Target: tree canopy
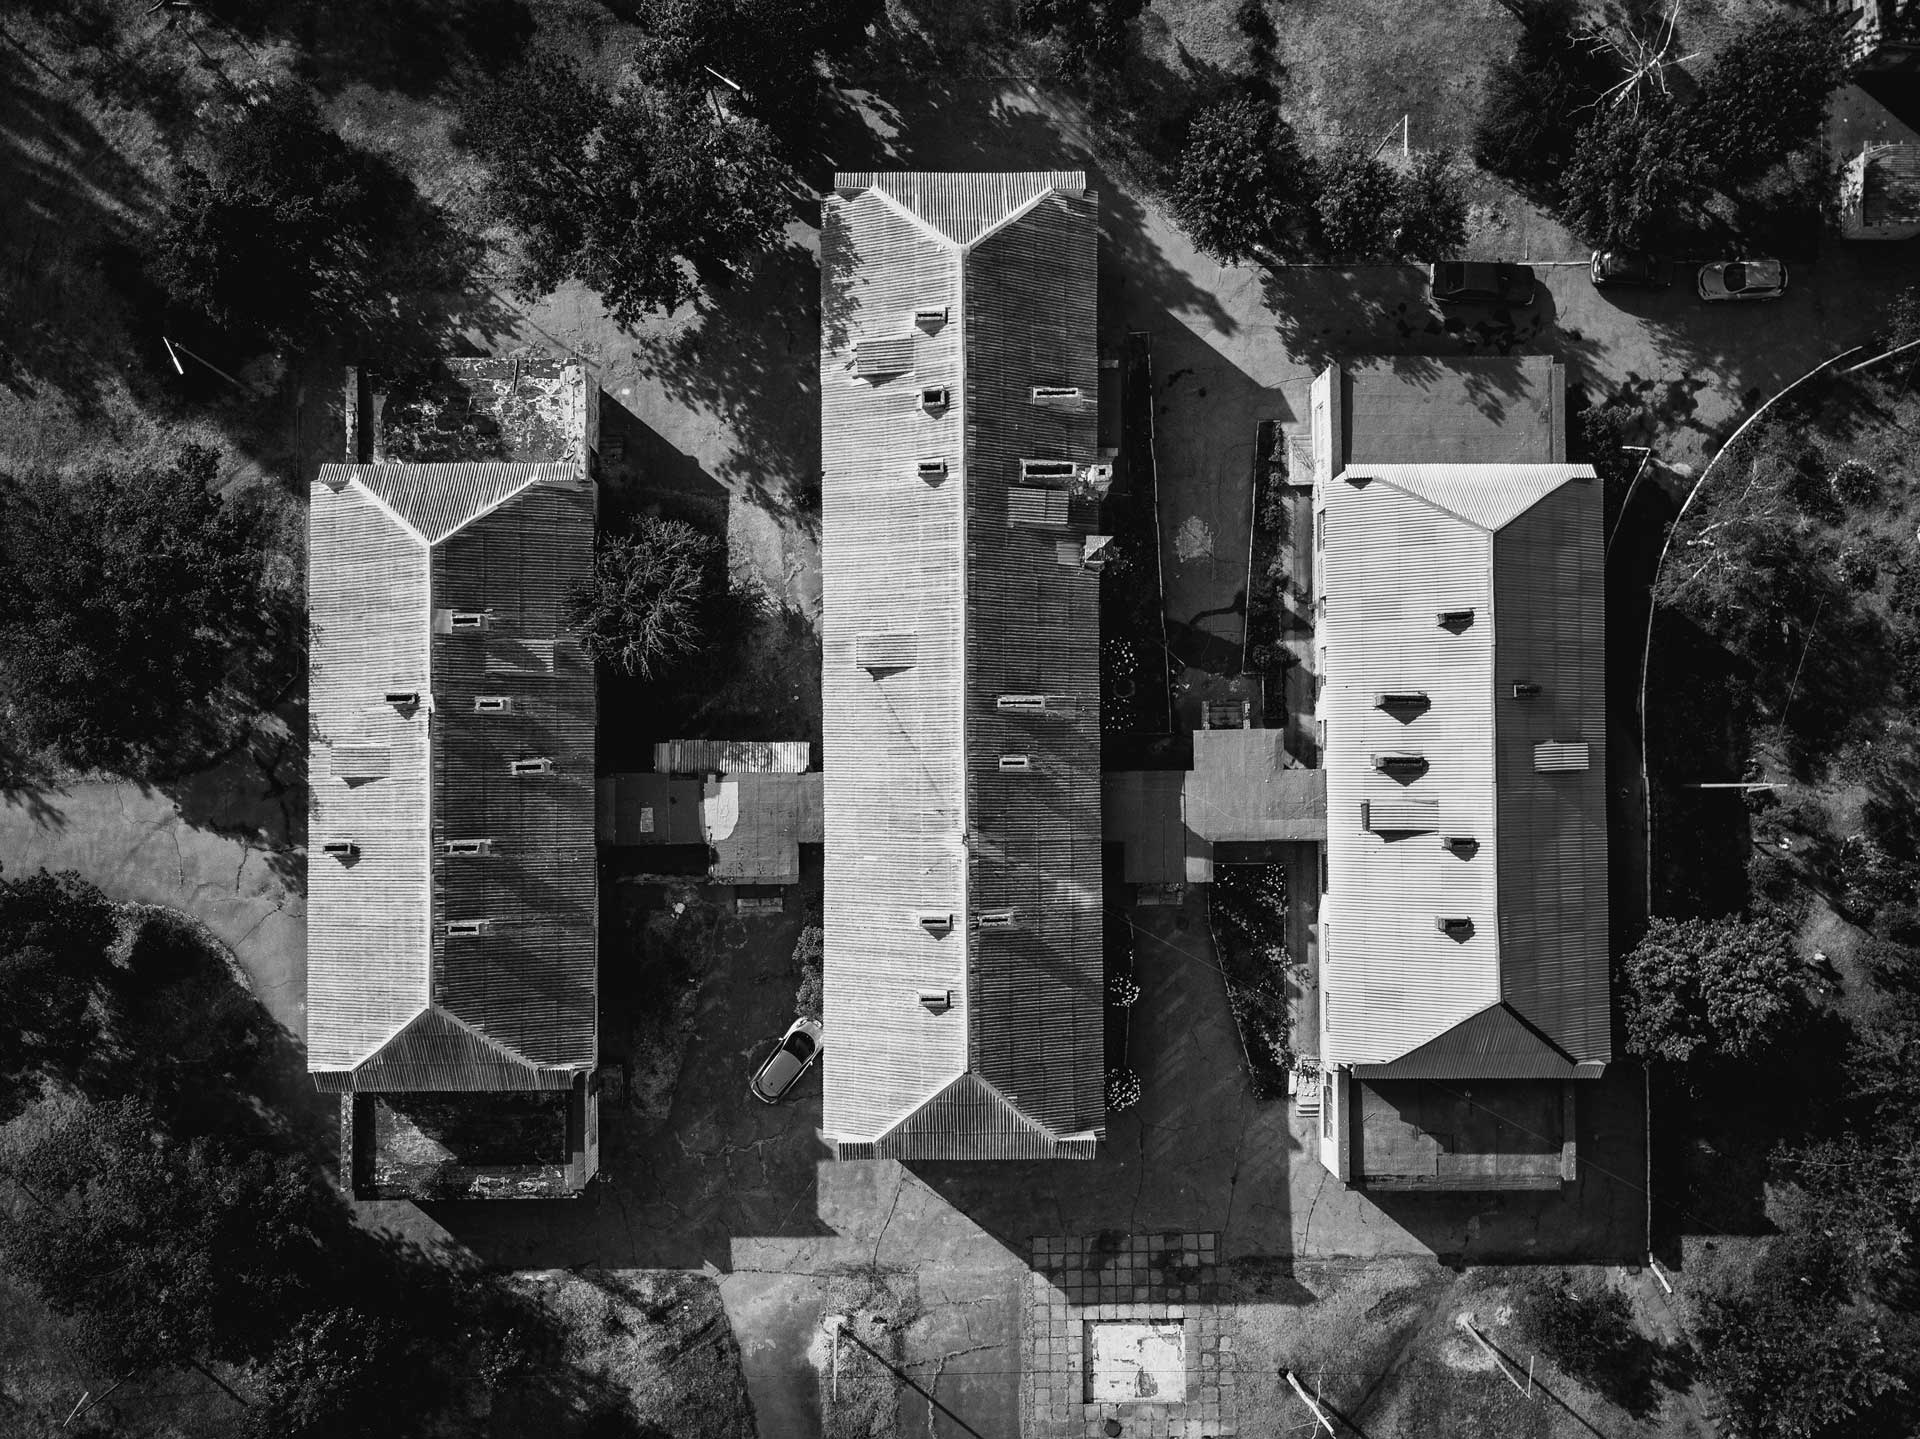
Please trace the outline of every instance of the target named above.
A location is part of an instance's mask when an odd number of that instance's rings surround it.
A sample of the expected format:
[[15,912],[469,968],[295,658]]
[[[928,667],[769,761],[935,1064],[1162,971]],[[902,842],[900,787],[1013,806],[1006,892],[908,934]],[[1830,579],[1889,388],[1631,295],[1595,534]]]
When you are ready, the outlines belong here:
[[71,1322],[79,1347],[101,1362],[127,1368],[177,1365],[209,1357],[241,1359],[263,1352],[315,1277],[317,1249],[312,1224],[314,1195],[301,1163],[254,1154],[231,1159],[206,1141],[166,1142],[157,1135],[153,1113],[137,1102],[45,1101],[9,1126],[0,1145],[0,1167],[35,1199],[31,1205],[0,1210],[0,1262]]
[[1634,1053],[1678,1064],[1697,1059],[1751,1060],[1762,1056],[1783,1037],[1806,1003],[1801,981],[1802,962],[1794,952],[1792,937],[1771,918],[1656,919],[1625,961],[1623,1002],[1629,1047]]
[[1313,177],[1277,104],[1241,97],[1206,108],[1194,119],[1173,180],[1173,211],[1195,244],[1224,262],[1248,261],[1268,252],[1285,253],[1296,247],[1302,223],[1313,198]]
[[713,612],[726,587],[724,547],[719,540],[679,520],[644,517],[630,535],[606,534],[596,544],[592,582],[574,593],[570,623],[578,630],[583,648],[598,662],[620,673],[654,680],[700,649],[711,635]]
[[1056,62],[1062,73],[1085,80],[1101,74],[1116,74],[1124,67],[1133,43],[1132,27],[1147,7],[1148,0],[1020,0],[1018,15],[1021,26],[1031,34],[1047,37],[1056,48]]
[[1410,171],[1400,178],[1395,218],[1394,252],[1406,258],[1433,261],[1457,254],[1466,243],[1468,206],[1460,186],[1454,154],[1449,150],[1425,152],[1415,159]]
[[38,1063],[70,1065],[84,1058],[97,1029],[88,1012],[97,979],[106,968],[117,931],[114,907],[98,889],[73,873],[51,874],[44,871],[18,880],[0,879],[0,1075],[14,1074]]
[[170,296],[222,329],[245,339],[300,347],[324,335],[365,335],[380,330],[412,291],[457,284],[461,252],[439,212],[422,202],[407,180],[387,160],[351,145],[325,124],[302,92],[283,87],[212,125],[200,161],[181,164],[176,194],[152,243],[151,271]]
[[1843,32],[1832,15],[1768,9],[1752,17],[1713,57],[1700,76],[1698,91],[1686,109],[1691,143],[1719,178],[1737,184],[1755,178],[1819,138],[1831,95],[1845,76]]
[[50,749],[75,766],[141,767],[218,688],[232,663],[237,638],[255,632],[267,605],[261,537],[250,516],[215,492],[221,458],[214,450],[190,444],[168,462],[104,465],[71,480],[43,477],[0,489],[0,670],[9,682],[11,725],[28,744]]
[[1366,259],[1393,253],[1401,199],[1401,180],[1394,168],[1361,146],[1345,145],[1318,161],[1315,167],[1317,193],[1314,208],[1323,247],[1334,259]]
[[522,248],[513,283],[524,299],[540,298],[571,278],[597,290],[617,324],[631,327],[649,312],[670,312],[740,265],[744,258],[777,242],[788,213],[787,180],[765,128],[750,120],[716,111],[699,91],[650,89],[630,82],[609,97],[564,59],[539,58],[469,95],[461,114],[460,138],[490,167],[484,190],[494,214],[514,231]]
[[1695,204],[1700,196],[1701,159],[1690,145],[1685,120],[1672,107],[1649,99],[1638,106],[1607,105],[1582,129],[1561,176],[1560,216],[1579,237],[1600,248],[1644,249],[1677,214]]
[[815,99],[820,86],[819,58],[845,56],[865,43],[869,27],[884,14],[883,0],[642,0],[632,18],[643,34],[635,55],[640,71],[649,81],[664,88],[701,90],[722,83],[738,86],[743,108],[767,123],[790,125]]
[[1534,0],[1520,6],[1522,27],[1512,56],[1491,65],[1474,134],[1474,157],[1486,170],[1522,185],[1553,186],[1573,151],[1575,142],[1594,102],[1616,78],[1608,61],[1592,44],[1574,0]]

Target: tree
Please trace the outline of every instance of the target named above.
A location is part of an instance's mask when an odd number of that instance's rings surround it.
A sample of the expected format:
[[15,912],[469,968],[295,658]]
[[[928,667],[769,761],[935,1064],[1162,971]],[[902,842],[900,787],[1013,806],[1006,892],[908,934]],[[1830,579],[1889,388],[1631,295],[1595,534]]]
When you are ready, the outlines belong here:
[[579,632],[583,648],[597,661],[621,673],[654,680],[701,647],[708,634],[714,603],[725,591],[724,548],[720,541],[679,520],[641,518],[631,535],[606,535],[596,545],[591,583],[574,592],[570,622]]
[[379,328],[393,310],[392,296],[450,280],[422,258],[444,235],[404,177],[386,160],[348,144],[324,124],[303,93],[282,88],[211,127],[203,162],[181,165],[176,194],[153,242],[151,266],[157,280],[175,301],[197,311],[214,325],[250,340],[299,347],[325,335],[365,335]]
[[0,1145],[0,1170],[32,1197],[32,1203],[0,1210],[0,1264],[71,1322],[78,1346],[95,1360],[124,1370],[174,1366],[207,1358],[242,1359],[263,1352],[296,1311],[320,1272],[312,1218],[315,1196],[301,1164],[256,1153],[232,1159],[204,1139],[181,1145],[159,1139],[150,1110],[137,1102],[46,1101],[7,1127]]
[[1656,918],[1625,961],[1623,1003],[1630,1051],[1676,1064],[1698,1059],[1746,1061],[1760,1058],[1782,1038],[1806,1003],[1800,977],[1803,965],[1793,950],[1793,938],[1772,919],[1734,917],[1710,920]]
[[1315,210],[1322,242],[1330,257],[1342,259],[1368,259],[1393,253],[1401,204],[1401,181],[1392,167],[1360,146],[1347,145],[1318,161],[1315,167],[1316,195]]
[[883,0],[645,0],[632,18],[642,33],[635,59],[642,74],[654,85],[670,89],[700,89],[728,82],[739,86],[744,109],[771,124],[790,124],[815,101],[820,84],[819,56],[840,57],[864,45],[869,27],[884,14]]
[[211,449],[189,444],[168,464],[130,463],[102,466],[70,482],[41,477],[0,497],[0,667],[10,688],[12,725],[28,744],[53,750],[74,766],[140,767],[165,748],[187,718],[218,689],[232,662],[236,639],[257,628],[267,601],[260,541],[251,518],[214,492],[221,458]]
[[1572,153],[1577,135],[1592,107],[1617,77],[1611,64],[1592,42],[1574,0],[1536,0],[1518,5],[1523,25],[1512,56],[1491,66],[1474,135],[1473,156],[1482,167],[1517,184],[1553,187]]
[[1173,180],[1172,206],[1176,217],[1198,247],[1222,261],[1235,262],[1296,248],[1311,203],[1312,175],[1289,126],[1274,103],[1234,98],[1207,108],[1194,119]]
[[1920,1385],[1920,1328],[1910,1316],[1853,1296],[1846,1256],[1823,1238],[1794,1236],[1774,1240],[1743,1291],[1709,1300],[1702,1306],[1701,1342],[1703,1375],[1721,1391],[1739,1433],[1750,1439],[1837,1439],[1841,1436],[1893,1436],[1913,1433],[1915,1388]]
[[1759,13],[1719,49],[1700,76],[1699,89],[1687,109],[1689,138],[1696,153],[1710,157],[1715,176],[1735,185],[1756,178],[1819,138],[1831,96],[1845,75],[1844,31],[1831,15],[1777,10]]
[[42,872],[13,882],[0,878],[0,1076],[39,1063],[75,1064],[86,1056],[97,1031],[89,1012],[95,984],[107,966],[118,928],[113,906],[99,890],[75,874]]
[[1468,205],[1460,186],[1453,152],[1444,149],[1424,153],[1415,160],[1410,172],[1401,178],[1396,217],[1395,251],[1406,258],[1433,261],[1458,253],[1466,242]]
[[1115,75],[1124,67],[1132,42],[1132,27],[1147,6],[1148,0],[1020,0],[1020,24],[1029,34],[1050,37],[1055,45],[1057,66],[1063,73],[1084,80],[1102,74]]
[[777,243],[787,212],[787,181],[765,129],[751,121],[716,113],[698,91],[652,91],[629,83],[609,98],[564,60],[542,58],[471,94],[461,114],[461,140],[491,167],[484,191],[494,214],[516,232],[523,250],[513,281],[522,298],[534,300],[573,278],[598,291],[616,323],[631,328],[649,311],[668,312],[694,298],[706,282],[737,268],[744,257]]
[[1599,248],[1644,249],[1650,245],[1665,226],[1697,200],[1703,161],[1690,145],[1685,120],[1671,106],[1650,99],[1636,108],[1618,104],[1604,109],[1581,130],[1562,176],[1559,216],[1578,236]]

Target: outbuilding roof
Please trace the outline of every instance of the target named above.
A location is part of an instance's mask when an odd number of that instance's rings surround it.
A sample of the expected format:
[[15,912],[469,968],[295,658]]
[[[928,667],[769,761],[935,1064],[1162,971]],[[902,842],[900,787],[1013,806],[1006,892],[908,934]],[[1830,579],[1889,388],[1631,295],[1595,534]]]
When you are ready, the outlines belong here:
[[318,1084],[329,1091],[563,1088],[596,1060],[596,877],[594,843],[594,684],[590,661],[564,629],[569,591],[589,574],[595,505],[592,482],[575,464],[324,465],[309,498],[310,817],[308,927],[308,1056]]
[[[1035,386],[1098,391],[1095,302],[1097,200],[1079,172],[1011,175],[839,175],[823,221],[823,582],[825,911],[826,1133],[848,1154],[879,1143],[902,1156],[1028,1157],[1087,1153],[1104,1127],[1099,753],[1098,582],[1070,514],[1042,507],[1047,524],[1010,523],[1010,496],[1054,464],[1063,493],[1098,455],[1092,408],[1036,402]],[[866,346],[905,339],[913,367],[899,376],[862,372]],[[1001,695],[1072,696],[1076,706],[1002,707]],[[945,405],[922,404],[927,389],[945,390]]]

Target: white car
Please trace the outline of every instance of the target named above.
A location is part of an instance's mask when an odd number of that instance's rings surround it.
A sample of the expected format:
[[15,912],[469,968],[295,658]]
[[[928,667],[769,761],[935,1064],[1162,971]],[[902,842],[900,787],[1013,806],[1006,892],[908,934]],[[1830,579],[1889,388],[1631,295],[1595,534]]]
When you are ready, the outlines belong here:
[[777,1103],[790,1092],[818,1058],[823,1042],[823,1027],[818,1021],[802,1016],[794,1020],[775,1049],[753,1074],[749,1087],[755,1098],[769,1104]]
[[1786,288],[1788,275],[1784,262],[1770,259],[1716,262],[1702,267],[1698,274],[1697,286],[1700,297],[1707,301],[1750,300],[1767,300],[1779,298]]

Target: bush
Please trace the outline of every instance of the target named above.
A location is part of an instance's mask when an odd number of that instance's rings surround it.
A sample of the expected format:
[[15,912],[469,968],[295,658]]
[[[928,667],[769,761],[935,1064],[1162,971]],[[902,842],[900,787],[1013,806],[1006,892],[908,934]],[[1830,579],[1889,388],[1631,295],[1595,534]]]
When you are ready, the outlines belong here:
[[824,1019],[823,979],[824,932],[821,925],[810,923],[801,928],[793,952],[793,963],[798,975],[795,1002],[796,1013],[815,1020]]
[[1881,497],[1882,489],[1879,477],[1871,466],[1857,459],[1848,459],[1835,468],[1829,480],[1835,496],[1844,504],[1855,506],[1867,506],[1877,503]]
[[1396,217],[1395,254],[1411,259],[1433,261],[1456,254],[1467,242],[1467,202],[1460,187],[1454,155],[1448,149],[1423,153],[1401,182]]
[[1521,1333],[1567,1374],[1633,1411],[1643,1408],[1649,1395],[1654,1346],[1636,1329],[1627,1297],[1620,1291],[1593,1279],[1572,1280],[1563,1270],[1530,1273],[1515,1293],[1515,1322]]
[[1845,546],[1835,558],[1835,573],[1843,585],[1857,592],[1871,591],[1877,583],[1879,573],[1878,562],[1872,554],[1856,546]]
[[1387,163],[1360,146],[1346,145],[1316,163],[1314,171],[1317,194],[1314,204],[1322,246],[1334,259],[1369,259],[1393,253],[1403,192],[1399,175]]
[[96,983],[108,967],[118,928],[114,907],[98,889],[74,873],[51,874],[43,870],[22,880],[0,880],[0,1077],[43,1064],[73,1066],[88,1057],[98,1030],[90,1011]]
[[1108,1070],[1106,1082],[1106,1100],[1108,1110],[1117,1112],[1125,1110],[1138,1103],[1142,1095],[1142,1087],[1140,1079],[1136,1072],[1127,1068],[1113,1068]]
[[1772,920],[1735,917],[1717,920],[1656,918],[1624,962],[1622,1000],[1630,1052],[1676,1064],[1705,1060],[1754,1061],[1766,1055],[1787,1033],[1806,1005],[1800,977],[1804,967],[1787,932]]
[[581,646],[597,661],[620,673],[656,680],[700,649],[712,626],[708,623],[716,602],[726,589],[724,546],[717,538],[702,533],[683,521],[645,517],[638,522],[630,535],[602,535],[595,547],[592,581],[572,594],[569,624],[579,632]]
[[1669,107],[1648,102],[1637,110],[1622,106],[1605,108],[1580,130],[1561,176],[1559,216],[1580,238],[1599,248],[1644,249],[1653,245],[1675,215],[1693,205],[1700,191],[1699,177],[1707,168],[1701,156],[1689,147],[1684,127]]
[[1194,120],[1172,180],[1173,213],[1195,244],[1219,260],[1233,262],[1296,251],[1312,204],[1314,188],[1312,169],[1299,152],[1292,130],[1273,102],[1234,98],[1203,110]]
[[817,101],[821,80],[818,58],[847,55],[865,44],[869,27],[884,14],[883,0],[641,0],[632,17],[642,36],[635,55],[637,67],[650,84],[663,89],[705,91],[713,82],[708,66],[742,87],[742,106],[764,122],[790,129]]

